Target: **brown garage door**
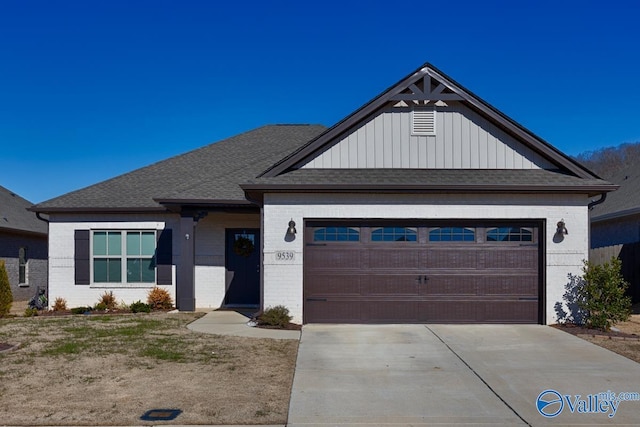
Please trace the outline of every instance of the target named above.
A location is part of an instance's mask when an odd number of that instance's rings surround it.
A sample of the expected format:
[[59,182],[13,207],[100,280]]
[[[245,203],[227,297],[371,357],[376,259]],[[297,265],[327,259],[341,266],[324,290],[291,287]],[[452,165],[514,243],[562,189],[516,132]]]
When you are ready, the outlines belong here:
[[304,323],[539,323],[541,319],[540,308],[540,223],[512,222],[446,222],[430,223],[408,222],[346,222],[306,221],[305,228],[304,276]]

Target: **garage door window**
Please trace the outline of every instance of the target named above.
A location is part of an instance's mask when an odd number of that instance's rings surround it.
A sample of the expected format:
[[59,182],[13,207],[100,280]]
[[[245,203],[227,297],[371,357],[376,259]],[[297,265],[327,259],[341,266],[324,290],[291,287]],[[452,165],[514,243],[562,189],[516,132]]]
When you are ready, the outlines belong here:
[[429,241],[434,242],[471,242],[475,241],[475,228],[451,227],[437,227],[439,228],[434,228],[429,231]]
[[407,227],[380,227],[372,229],[371,236],[371,241],[378,242],[417,242],[417,228]]
[[498,227],[487,229],[487,241],[492,242],[533,242],[533,231],[531,228],[513,227]]
[[313,230],[314,242],[356,242],[360,241],[360,227],[318,227]]

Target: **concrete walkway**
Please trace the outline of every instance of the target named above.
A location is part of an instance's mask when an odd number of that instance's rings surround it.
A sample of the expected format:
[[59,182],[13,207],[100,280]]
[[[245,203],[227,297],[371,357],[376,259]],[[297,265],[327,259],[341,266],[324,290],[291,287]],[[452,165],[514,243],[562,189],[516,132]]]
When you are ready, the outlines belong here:
[[[640,419],[640,401],[621,402],[613,418],[607,413],[578,413],[575,397],[604,392],[640,392],[640,365],[630,360],[550,327],[534,325],[305,325],[301,338],[289,412],[288,426],[365,425],[580,425],[636,425]],[[556,418],[545,418],[536,408],[538,396],[550,388],[563,395],[571,395],[574,413],[566,403]],[[558,403],[547,406],[547,412],[561,407]],[[546,395],[543,400],[549,401],[554,395]]]
[[267,329],[248,326],[247,323],[250,319],[238,312],[237,311],[212,311],[188,325],[188,329],[198,332],[221,335],[229,335],[243,337],[281,339],[292,339],[296,340],[300,339],[300,331],[290,330]]

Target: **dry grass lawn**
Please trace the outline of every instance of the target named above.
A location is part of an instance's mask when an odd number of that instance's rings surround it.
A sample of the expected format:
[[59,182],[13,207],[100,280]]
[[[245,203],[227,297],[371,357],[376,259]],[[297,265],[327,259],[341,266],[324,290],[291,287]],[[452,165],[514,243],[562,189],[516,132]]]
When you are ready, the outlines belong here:
[[600,346],[608,349],[623,356],[640,363],[640,314],[631,315],[631,320],[625,322],[621,322],[615,325],[615,328],[626,334],[635,334],[636,338],[620,338],[603,335],[591,335],[587,334],[578,336],[588,341]]
[[187,330],[186,325],[197,318],[197,313],[154,314],[47,317],[0,319],[0,342],[15,345],[15,349],[0,353],[0,424],[17,425],[138,425],[163,424],[141,421],[140,416],[150,409],[179,409],[183,411],[172,424],[285,424],[296,358],[298,342],[294,340],[253,339],[201,334]]

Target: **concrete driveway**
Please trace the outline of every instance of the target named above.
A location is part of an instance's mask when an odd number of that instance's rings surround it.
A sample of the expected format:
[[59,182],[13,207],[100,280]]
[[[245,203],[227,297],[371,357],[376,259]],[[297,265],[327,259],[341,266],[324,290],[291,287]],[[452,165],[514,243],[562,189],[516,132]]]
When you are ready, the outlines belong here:
[[[570,335],[546,326],[524,325],[307,325],[303,329],[293,387],[288,426],[333,425],[457,425],[637,425],[640,421],[640,401],[608,402],[609,395],[596,396],[601,392],[640,392],[640,365],[632,361]],[[556,416],[548,419],[537,410],[538,405],[543,413]]]

